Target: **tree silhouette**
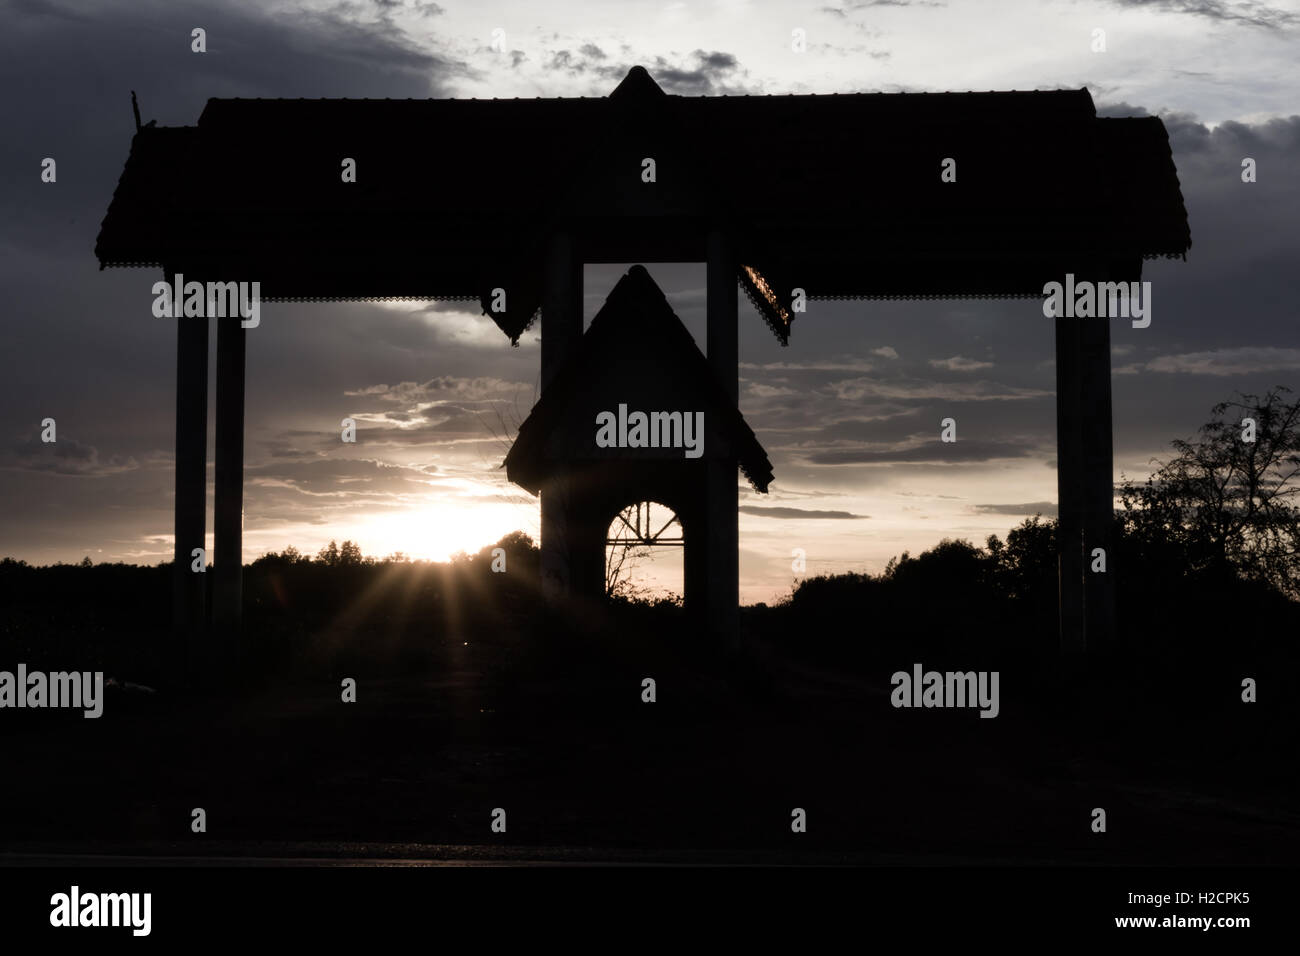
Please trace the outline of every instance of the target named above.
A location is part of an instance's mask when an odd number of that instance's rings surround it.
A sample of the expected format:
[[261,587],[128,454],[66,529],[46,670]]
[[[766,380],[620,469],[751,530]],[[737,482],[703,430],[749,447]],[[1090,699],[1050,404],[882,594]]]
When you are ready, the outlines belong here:
[[335,541],[331,540],[328,546],[322,547],[317,556],[316,561],[319,563],[334,566],[339,565],[340,559],[339,551]]
[[[1212,409],[1213,420],[1199,428],[1197,439],[1172,442],[1178,455],[1162,465],[1143,485],[1124,480],[1121,493],[1125,535],[1151,547],[1174,546],[1189,571],[1231,572],[1248,579],[1264,582],[1292,598],[1300,597],[1300,509],[1295,502],[1300,489],[1300,401],[1285,401],[1286,387],[1278,386],[1262,397],[1239,393],[1236,401],[1221,402]],[[1248,421],[1253,420],[1253,442]]]

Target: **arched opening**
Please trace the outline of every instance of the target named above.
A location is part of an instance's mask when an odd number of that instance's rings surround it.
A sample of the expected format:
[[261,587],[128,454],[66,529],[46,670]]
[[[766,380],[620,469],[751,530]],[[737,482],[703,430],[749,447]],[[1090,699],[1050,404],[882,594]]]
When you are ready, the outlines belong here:
[[684,594],[684,564],[685,536],[681,520],[671,508],[659,502],[644,500],[628,505],[617,514],[608,526],[605,545],[605,596],[655,601],[665,599],[682,602]]

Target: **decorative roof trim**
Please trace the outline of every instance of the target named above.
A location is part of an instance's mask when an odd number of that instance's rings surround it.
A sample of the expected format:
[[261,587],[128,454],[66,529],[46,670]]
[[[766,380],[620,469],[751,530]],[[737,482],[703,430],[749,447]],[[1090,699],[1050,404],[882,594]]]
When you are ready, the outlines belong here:
[[792,320],[790,314],[780,303],[765,277],[754,267],[742,264],[738,280],[741,289],[783,347],[788,347],[790,330]]

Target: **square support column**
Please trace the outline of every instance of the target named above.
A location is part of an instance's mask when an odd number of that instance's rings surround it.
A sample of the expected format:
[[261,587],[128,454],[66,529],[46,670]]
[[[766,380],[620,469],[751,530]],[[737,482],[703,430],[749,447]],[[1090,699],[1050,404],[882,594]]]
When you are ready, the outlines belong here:
[[[705,515],[709,577],[706,603],[709,626],[723,638],[725,645],[734,649],[739,641],[738,586],[738,463],[734,457],[725,459],[708,458]],[[706,356],[711,369],[733,403],[738,402],[738,278],[734,247],[731,237],[718,228],[708,234],[706,242],[707,270],[707,315]]]
[[215,455],[213,620],[220,630],[238,630],[242,615],[242,551],[245,370],[245,330],[238,315],[217,320],[217,362]]
[[[1113,418],[1111,380],[1110,325],[1117,319],[1109,317],[1084,320],[1080,332],[1080,407],[1082,418],[1082,541],[1086,648],[1089,652],[1104,651],[1114,646],[1116,633],[1115,580],[1124,569],[1117,562],[1114,511]],[[1140,259],[1135,270],[1109,268],[1098,281],[1136,280],[1140,278]],[[1104,551],[1104,571],[1092,571],[1096,549]]]
[[1083,476],[1082,419],[1080,383],[1080,318],[1056,316],[1055,324],[1058,502],[1058,594],[1060,651],[1067,656],[1081,654],[1085,647],[1083,617]]
[[[1115,610],[1114,488],[1110,348],[1110,322],[1115,319],[1108,317],[1056,317],[1056,367],[1057,371],[1059,616],[1061,650],[1067,656],[1105,649],[1113,643],[1116,629]],[[1079,276],[1077,281],[1104,282],[1111,276],[1130,278],[1116,269],[1096,269]],[[1102,564],[1093,553],[1099,548],[1104,554],[1104,571],[1092,569]]]
[[[583,285],[582,262],[578,259],[572,237],[559,232],[548,241],[543,278],[541,336],[541,387],[544,394],[569,355],[574,351],[583,333],[582,292]],[[541,586],[544,599],[549,603],[556,603],[568,597],[571,589],[570,542],[566,519],[570,489],[570,476],[556,473],[541,492],[540,509],[541,538],[540,547]]]
[[205,574],[194,570],[194,549],[206,549],[206,463],[208,360],[208,321],[206,317],[182,317],[177,318],[177,360],[175,458],[173,624],[183,662],[192,661],[200,650],[205,627]]

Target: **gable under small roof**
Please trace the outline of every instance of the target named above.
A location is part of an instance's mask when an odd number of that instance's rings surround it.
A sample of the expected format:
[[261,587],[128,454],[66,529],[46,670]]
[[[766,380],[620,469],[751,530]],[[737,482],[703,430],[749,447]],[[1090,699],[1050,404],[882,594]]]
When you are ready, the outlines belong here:
[[670,355],[670,364],[665,363],[662,374],[677,377],[703,392],[708,404],[706,415],[721,416],[721,428],[737,455],[739,468],[756,491],[764,494],[773,478],[772,466],[763,448],[714,373],[707,360],[646,269],[637,264],[620,279],[587,330],[521,426],[504,463],[510,481],[537,495],[554,463],[547,458],[546,443],[552,432],[566,425],[566,418],[575,399],[588,388],[590,370],[615,364],[630,340],[647,342]]

